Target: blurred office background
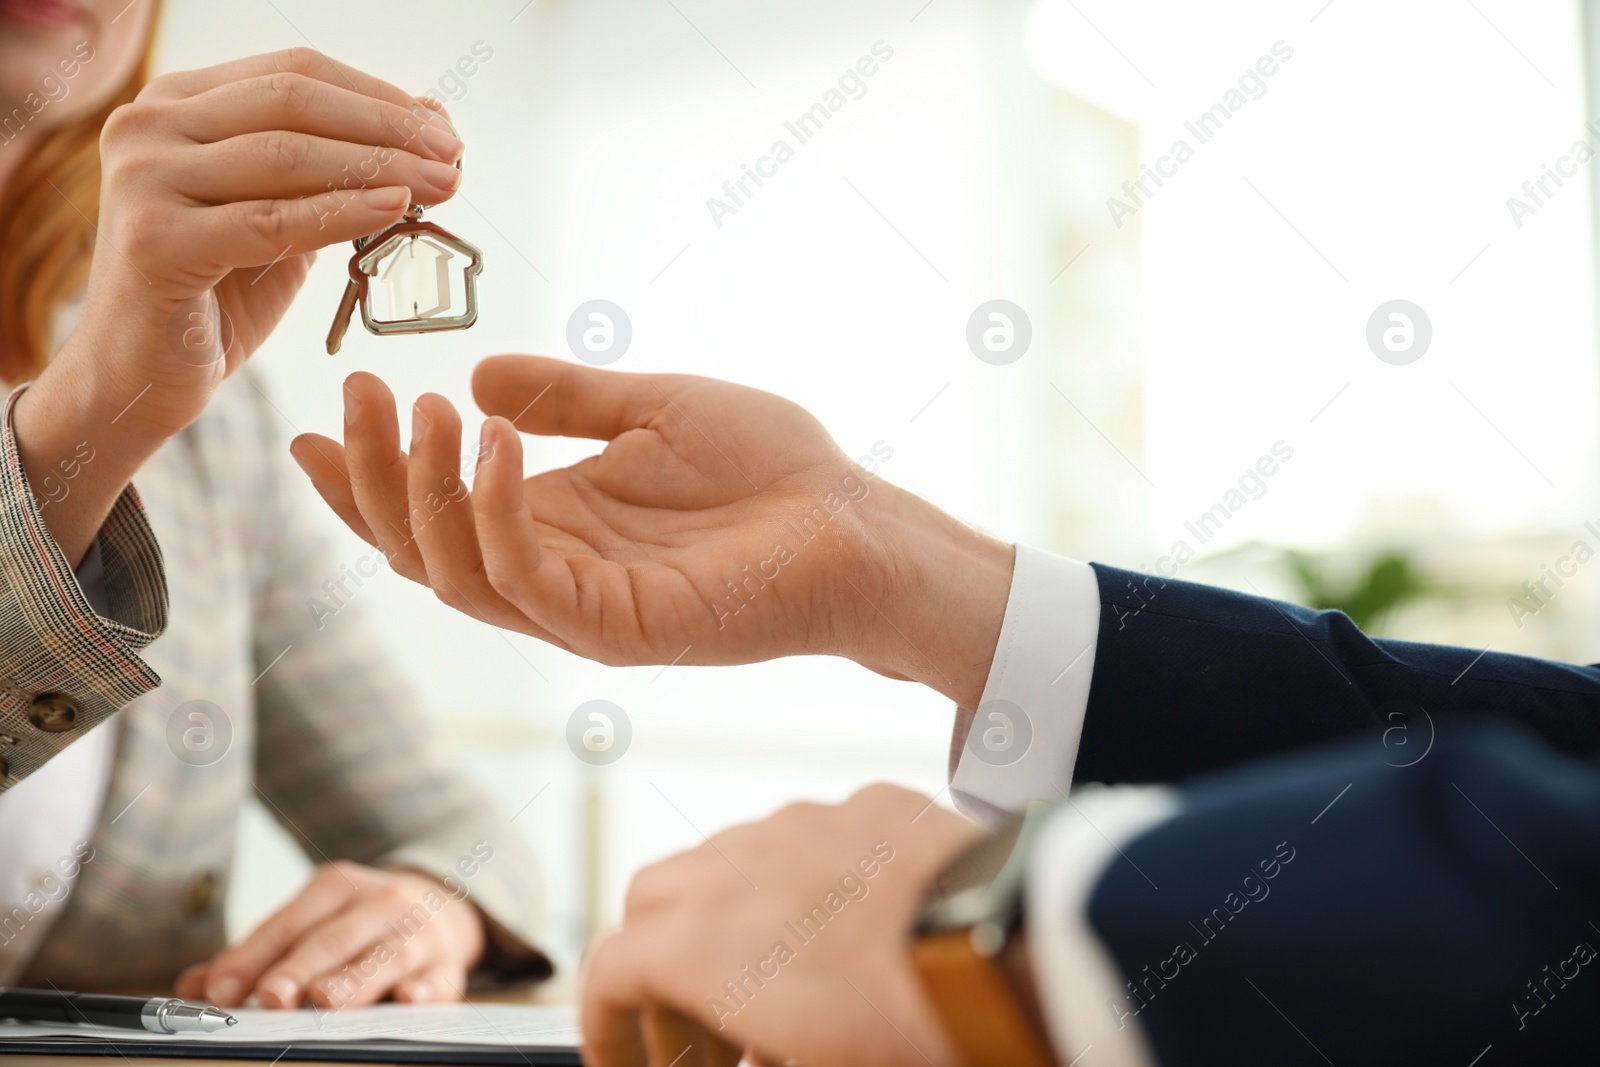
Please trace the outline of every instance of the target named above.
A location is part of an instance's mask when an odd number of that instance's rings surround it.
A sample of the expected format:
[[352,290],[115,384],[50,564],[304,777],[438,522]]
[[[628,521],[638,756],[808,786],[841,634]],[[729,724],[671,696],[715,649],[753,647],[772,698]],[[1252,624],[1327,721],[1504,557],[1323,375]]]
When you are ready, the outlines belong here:
[[[1174,573],[1306,601],[1346,605],[1387,634],[1595,660],[1600,562],[1577,568],[1539,611],[1517,620],[1506,602],[1583,540],[1598,549],[1596,373],[1591,163],[1574,161],[1574,142],[1593,144],[1582,5],[1501,0],[1244,0],[1202,6],[1171,0],[470,0],[443,6],[411,0],[168,0],[161,65],[176,70],[302,43],[447,102],[468,144],[463,195],[429,216],[485,249],[481,323],[468,333],[388,339],[353,331],[338,358],[321,349],[343,282],[343,251],[325,252],[282,330],[255,360],[285,418],[285,431],[339,432],[341,379],[356,368],[384,375],[405,405],[424,390],[442,391],[471,415],[468,372],[486,353],[527,350],[569,357],[567,319],[586,300],[611,300],[629,315],[634,336],[617,369],[713,374],[788,395],[818,414],[852,455],[893,449],[881,473],[1000,535],[1083,558],[1173,573],[1175,543],[1197,552]],[[552,941],[569,962],[589,932],[613,919],[632,870],[795,798],[832,799],[884,777],[935,793],[944,785],[951,708],[938,695],[831,660],[794,660],[736,669],[600,667],[443,610],[428,593],[385,571],[356,597],[438,719],[441,741],[496,792],[547,861]],[[230,920],[240,930],[293,891],[307,866],[259,810],[247,824]],[[613,765],[592,768],[568,750],[567,721],[579,704],[602,698],[626,710],[632,745]],[[974,309],[997,298],[1021,307],[1032,327],[1028,350],[1003,366],[978,359],[966,338]],[[1422,308],[1432,337],[1421,359],[1394,366],[1368,347],[1368,318],[1393,299]],[[787,129],[868,55],[876,64],[804,145]],[[707,208],[782,138],[795,152],[729,215]],[[335,545],[328,577],[368,552],[304,487]],[[530,468],[564,464],[596,450],[593,442],[532,441]],[[1274,449],[1293,452],[1266,477],[1246,477]],[[1222,505],[1203,545],[1186,525]]]

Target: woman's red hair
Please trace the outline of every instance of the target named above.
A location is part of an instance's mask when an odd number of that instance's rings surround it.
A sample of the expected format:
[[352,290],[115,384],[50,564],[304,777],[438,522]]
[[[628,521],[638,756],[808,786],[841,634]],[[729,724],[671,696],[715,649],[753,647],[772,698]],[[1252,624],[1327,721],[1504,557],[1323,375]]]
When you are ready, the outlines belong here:
[[150,39],[137,69],[103,107],[73,123],[50,132],[35,143],[27,159],[13,171],[0,194],[0,382],[15,384],[36,377],[50,357],[55,312],[79,292],[86,281],[94,248],[101,177],[99,141],[102,128],[114,109],[132,101],[147,83],[160,0],[150,0],[158,7],[151,17]]

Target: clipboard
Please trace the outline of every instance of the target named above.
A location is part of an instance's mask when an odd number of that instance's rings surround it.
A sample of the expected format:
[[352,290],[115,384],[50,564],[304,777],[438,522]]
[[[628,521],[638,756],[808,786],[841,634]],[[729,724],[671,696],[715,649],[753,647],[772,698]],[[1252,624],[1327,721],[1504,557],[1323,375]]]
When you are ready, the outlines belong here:
[[285,1062],[306,1061],[403,1064],[518,1065],[525,1067],[575,1067],[581,1063],[576,1012],[572,1007],[465,1003],[429,1005],[383,1004],[338,1012],[237,1009],[238,1025],[217,1033],[167,1035],[85,1025],[69,1026],[0,1022],[0,1054],[40,1056],[60,1055]]

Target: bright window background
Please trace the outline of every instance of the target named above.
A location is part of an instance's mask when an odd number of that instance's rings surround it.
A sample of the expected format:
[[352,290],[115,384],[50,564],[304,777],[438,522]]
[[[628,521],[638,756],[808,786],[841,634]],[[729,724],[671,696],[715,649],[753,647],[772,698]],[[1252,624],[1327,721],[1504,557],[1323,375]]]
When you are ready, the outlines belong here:
[[[429,216],[485,248],[481,324],[465,334],[380,340],[354,330],[339,358],[321,353],[348,253],[329,249],[258,365],[293,429],[338,434],[341,378],[359,368],[385,376],[403,404],[432,389],[472,414],[467,375],[478,357],[501,350],[563,354],[571,310],[597,296],[627,309],[635,338],[618,369],[715,374],[788,395],[817,413],[853,455],[889,445],[883,475],[1004,536],[1130,567],[1149,566],[1278,439],[1295,449],[1262,498],[1242,507],[1184,575],[1293,593],[1265,546],[1296,546],[1349,558],[1394,543],[1485,586],[1469,611],[1419,610],[1395,622],[1410,635],[1581,656],[1595,599],[1579,583],[1523,631],[1510,626],[1502,597],[1572,540],[1597,509],[1591,234],[1587,167],[1519,230],[1504,202],[1584,134],[1584,81],[1576,5],[1334,2],[1330,4],[931,0],[742,4],[727,0],[477,0],[455,4],[334,5],[306,0],[168,1],[162,67],[174,70],[306,42],[411,90],[445,96],[468,143],[464,195]],[[936,695],[826,659],[731,668],[606,669],[449,613],[424,591],[384,574],[360,598],[440,724],[441,737],[541,848],[553,897],[552,942],[570,959],[586,932],[615,916],[628,875],[640,865],[798,797],[832,799],[882,777],[934,792],[942,788],[951,709]],[[1105,205],[1281,39],[1294,57],[1119,230]],[[877,43],[895,51],[854,98],[719,229],[707,205]],[[241,929],[294,889],[305,868],[258,811],[247,822],[231,919]],[[633,719],[633,749],[612,768],[586,768],[564,746],[567,715],[595,697],[619,703]],[[1368,314],[1394,297],[1417,302],[1434,324],[1430,353],[1407,368],[1380,364],[1363,341]],[[978,362],[965,344],[967,316],[995,297],[1022,305],[1035,327],[1030,353],[1005,368]],[[590,442],[535,441],[529,467],[563,464],[595,451]],[[328,515],[331,576],[367,549]],[[480,41],[494,52],[469,79],[449,72]]]
[[[1250,510],[1229,526],[1229,538],[1256,536],[1325,547],[1342,543],[1377,501],[1408,496],[1439,501],[1476,533],[1507,534],[1580,513],[1595,482],[1592,285],[1587,167],[1518,230],[1504,202],[1582,137],[1600,147],[1600,137],[1587,133],[1577,5],[1439,2],[1398,5],[1341,0],[1328,4],[1129,5],[1042,0],[1029,22],[1029,50],[1050,79],[1142,124],[1142,158],[1153,164],[1180,137],[1198,149],[1152,199],[1145,222],[1150,475],[1161,488],[1152,498],[1153,537],[1162,538],[1214,501],[1238,469],[1280,437],[1297,446],[1291,501]],[[1376,306],[1395,297],[1419,303],[1434,322],[1433,349],[1418,365],[1397,370],[1375,360],[1362,342],[1365,320]],[[1280,40],[1294,53],[1214,138],[1202,144],[1185,129]],[[1127,53],[1126,61],[1089,27],[1086,16]]]
[[[1396,5],[1356,0],[1212,5],[1039,1],[1026,24],[1029,57],[1049,82],[1140,125],[1140,158],[1152,166],[1182,138],[1195,152],[1132,219],[1141,229],[1145,343],[1144,381],[1150,556],[1122,560],[1152,566],[1202,516],[1275,441],[1287,442],[1295,456],[1203,549],[1236,557],[1183,573],[1293,595],[1280,568],[1263,567],[1257,542],[1332,553],[1337,564],[1393,546],[1408,550],[1443,583],[1474,586],[1454,601],[1401,614],[1389,629],[1416,637],[1580,657],[1595,638],[1596,587],[1581,573],[1536,620],[1517,628],[1504,601],[1570,549],[1597,510],[1591,164],[1579,166],[1519,228],[1506,203],[1583,142],[1600,149],[1600,134],[1588,131],[1580,4],[1438,3]],[[1364,343],[1368,316],[1393,298],[1420,304],[1432,321],[1432,346],[1418,363],[1397,368],[1378,361]],[[1203,144],[1188,128],[1279,43],[1293,52]],[[1131,238],[1105,212],[1092,250]],[[1127,201],[1123,173],[1104,192]]]

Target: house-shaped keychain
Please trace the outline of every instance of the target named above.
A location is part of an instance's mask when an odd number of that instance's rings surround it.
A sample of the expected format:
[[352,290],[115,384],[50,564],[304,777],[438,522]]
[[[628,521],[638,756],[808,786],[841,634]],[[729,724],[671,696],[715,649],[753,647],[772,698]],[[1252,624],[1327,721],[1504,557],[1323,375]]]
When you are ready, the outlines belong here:
[[466,329],[477,321],[477,278],[483,268],[483,254],[476,246],[421,218],[423,208],[413,205],[401,222],[381,233],[357,240],[348,268],[350,280],[326,343],[330,355],[337,353],[357,305],[367,331],[380,335]]

